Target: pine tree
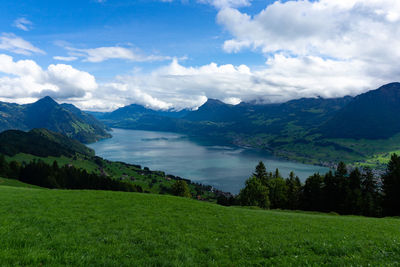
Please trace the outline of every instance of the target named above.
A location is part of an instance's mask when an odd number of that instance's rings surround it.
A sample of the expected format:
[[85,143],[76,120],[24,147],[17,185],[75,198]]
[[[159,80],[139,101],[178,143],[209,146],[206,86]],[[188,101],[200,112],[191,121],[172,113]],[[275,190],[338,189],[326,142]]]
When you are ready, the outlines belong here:
[[306,179],[304,187],[301,201],[302,203],[302,209],[316,211],[323,211],[323,205],[324,207],[323,198],[324,191],[323,188],[323,182],[324,180],[319,173],[317,173],[313,175]]
[[260,181],[263,185],[267,185],[268,178],[269,178],[267,173],[266,168],[263,162],[261,160],[256,167],[255,172],[253,175],[255,177],[260,180]]
[[386,174],[382,178],[383,185],[384,201],[384,210],[385,214],[391,216],[396,215],[400,215],[400,158],[397,154],[393,154],[388,164]]
[[361,174],[358,168],[355,168],[350,174],[348,180],[348,189],[349,189],[346,195],[346,213],[349,214],[361,214],[362,199],[361,186]]
[[300,179],[292,172],[290,172],[289,177],[286,181],[287,191],[287,208],[290,209],[294,210],[300,208],[300,204],[301,184]]
[[362,215],[369,216],[380,216],[381,214],[380,196],[378,192],[378,186],[371,169],[366,167],[362,175],[361,184],[361,194],[362,198],[360,210]]
[[8,164],[4,156],[4,155],[1,154],[0,157],[0,176],[7,176],[8,170]]

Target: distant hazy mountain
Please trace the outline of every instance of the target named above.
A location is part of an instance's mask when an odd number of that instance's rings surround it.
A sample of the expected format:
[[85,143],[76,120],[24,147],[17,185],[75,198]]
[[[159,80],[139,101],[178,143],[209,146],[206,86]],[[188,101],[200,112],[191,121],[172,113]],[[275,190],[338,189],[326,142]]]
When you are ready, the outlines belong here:
[[263,133],[278,134],[290,129],[287,128],[299,127],[304,131],[308,131],[309,128],[316,128],[351,101],[352,97],[345,97],[343,98],[328,99],[316,98],[306,98],[295,100],[280,104],[275,104],[259,105],[247,103],[241,103],[237,105],[226,104],[218,100],[210,99],[195,111],[184,111],[179,113],[179,117],[176,113],[155,111],[139,105],[131,105],[107,114],[103,114],[99,118],[108,125],[115,127],[134,129],[168,131],[174,131],[194,134],[211,135],[231,133],[250,134]]
[[356,97],[333,117],[320,127],[320,131],[325,137],[336,138],[356,138],[377,139],[390,137],[400,132],[400,83],[390,83],[372,91],[360,95]]
[[131,119],[135,119],[139,116],[148,115],[156,115],[165,117],[178,118],[184,117],[190,110],[183,110],[179,111],[169,110],[166,111],[150,109],[140,105],[134,104],[130,105],[126,106],[109,113],[94,113],[94,115],[102,119],[107,120],[118,120]]
[[51,97],[45,97],[32,104],[20,105],[0,102],[0,131],[11,129],[28,130],[35,128],[45,128],[55,132],[61,133],[76,140],[86,143],[93,142],[100,139],[106,138],[111,136],[107,132],[107,127],[91,115],[84,113],[74,106],[69,104],[58,105]]
[[94,151],[82,144],[61,134],[50,131],[46,129],[33,129],[32,131],[26,132],[18,130],[8,130],[0,133],[0,154],[12,156],[18,153],[22,153],[45,157],[49,156],[53,156],[57,157],[62,155],[67,156],[73,156],[77,153],[89,156],[94,156]]
[[213,99],[208,99],[203,105],[199,107],[196,111],[188,112],[183,118],[192,121],[214,121],[214,122],[235,120],[236,111],[239,110],[236,106],[224,103],[219,100]]

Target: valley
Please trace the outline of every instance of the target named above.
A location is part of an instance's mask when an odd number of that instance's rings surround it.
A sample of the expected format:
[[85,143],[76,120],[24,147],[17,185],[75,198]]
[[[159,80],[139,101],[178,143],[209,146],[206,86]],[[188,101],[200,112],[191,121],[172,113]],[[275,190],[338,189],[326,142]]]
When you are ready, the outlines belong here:
[[[398,115],[400,111],[400,83],[391,83],[358,96],[326,99],[322,98],[304,98],[277,104],[271,104],[241,103],[237,105],[226,104],[218,100],[210,99],[196,110],[185,110],[177,111],[173,110],[161,111],[154,110],[138,105],[131,105],[121,108],[109,113],[92,113],[100,120],[110,127],[139,130],[176,132],[193,136],[220,140],[226,143],[265,150],[281,158],[304,163],[333,167],[340,161],[356,166],[367,166],[377,169],[383,169],[381,154],[389,154],[400,149],[400,119]],[[379,157],[381,161],[372,160]]]
[[162,132],[131,130],[113,129],[112,133],[113,137],[88,145],[96,151],[96,155],[112,161],[120,161],[149,167],[154,170],[162,170],[203,184],[210,185],[218,189],[236,194],[240,191],[244,183],[260,160],[264,161],[269,171],[274,171],[277,167],[285,178],[292,170],[303,181],[311,175],[317,172],[324,174],[330,169],[317,166],[304,164],[282,160],[263,150],[239,147],[225,144],[220,140],[214,140],[210,138],[194,138],[181,134]]

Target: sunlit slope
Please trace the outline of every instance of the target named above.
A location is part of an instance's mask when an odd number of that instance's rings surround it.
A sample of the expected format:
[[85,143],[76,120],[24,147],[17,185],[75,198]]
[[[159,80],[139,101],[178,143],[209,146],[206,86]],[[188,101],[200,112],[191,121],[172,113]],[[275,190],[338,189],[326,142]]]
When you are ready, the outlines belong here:
[[245,266],[257,264],[291,265],[318,265],[322,264],[347,265],[382,265],[395,264],[400,261],[400,221],[396,219],[382,219],[288,212],[255,210],[238,208],[229,208],[193,200],[169,196],[146,194],[97,191],[79,191],[34,189],[0,186],[0,263],[7,266],[26,265],[43,266],[65,265],[76,266],[136,266],[140,265],[155,266],[208,266]]

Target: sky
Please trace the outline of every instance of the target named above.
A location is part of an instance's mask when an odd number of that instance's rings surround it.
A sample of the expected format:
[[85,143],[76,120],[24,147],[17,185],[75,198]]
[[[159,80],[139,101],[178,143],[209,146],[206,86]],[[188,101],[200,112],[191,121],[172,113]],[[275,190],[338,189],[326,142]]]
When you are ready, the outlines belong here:
[[133,103],[156,109],[196,109],[209,98],[215,98],[231,104],[253,101],[257,103],[275,103],[303,97],[341,97],[347,95],[357,95],[390,82],[400,81],[400,0],[291,0],[285,1],[263,0],[90,0],[32,0],[16,1],[0,0],[0,101],[20,103],[29,103],[48,95],[61,103],[71,103],[84,110],[109,111]]

